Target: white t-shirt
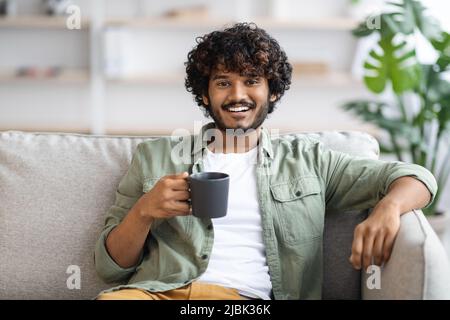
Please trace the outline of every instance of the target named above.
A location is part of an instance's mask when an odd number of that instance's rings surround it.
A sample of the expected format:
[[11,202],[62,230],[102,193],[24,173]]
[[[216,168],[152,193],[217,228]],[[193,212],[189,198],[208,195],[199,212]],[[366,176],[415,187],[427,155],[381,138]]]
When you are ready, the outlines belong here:
[[211,255],[207,269],[198,281],[216,284],[237,289],[241,295],[255,298],[270,299],[270,293],[272,289],[262,236],[262,230],[261,215],[257,195],[256,177],[257,147],[245,153],[214,153],[208,150],[204,162],[204,172],[220,172],[227,173],[230,177],[230,183],[227,215],[222,218],[212,219],[214,230],[214,242]]

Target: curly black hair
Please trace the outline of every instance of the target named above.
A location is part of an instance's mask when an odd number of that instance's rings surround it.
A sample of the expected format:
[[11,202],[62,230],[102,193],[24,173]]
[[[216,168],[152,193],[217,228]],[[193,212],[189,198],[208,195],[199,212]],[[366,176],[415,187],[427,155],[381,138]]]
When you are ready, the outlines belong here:
[[203,102],[202,95],[207,96],[209,79],[213,70],[219,66],[230,72],[236,72],[243,76],[250,75],[262,76],[268,79],[269,89],[269,94],[276,97],[275,101],[269,103],[268,114],[274,111],[275,105],[289,88],[291,83],[292,67],[288,61],[287,56],[276,40],[269,35],[266,31],[258,27],[253,23],[238,23],[221,31],[215,31],[200,37],[196,38],[197,45],[188,54],[188,59],[185,63],[186,71],[185,86],[188,92],[192,93],[197,104],[204,109],[205,116],[210,116],[209,110]]

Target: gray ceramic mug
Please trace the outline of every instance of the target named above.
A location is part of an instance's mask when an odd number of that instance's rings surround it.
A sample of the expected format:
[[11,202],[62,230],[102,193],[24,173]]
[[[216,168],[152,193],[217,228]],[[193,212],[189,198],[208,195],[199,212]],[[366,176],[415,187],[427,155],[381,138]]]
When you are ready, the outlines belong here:
[[202,172],[190,175],[188,180],[189,182],[192,210],[193,215],[199,218],[218,218],[226,216],[228,206],[229,176],[228,174],[217,172]]

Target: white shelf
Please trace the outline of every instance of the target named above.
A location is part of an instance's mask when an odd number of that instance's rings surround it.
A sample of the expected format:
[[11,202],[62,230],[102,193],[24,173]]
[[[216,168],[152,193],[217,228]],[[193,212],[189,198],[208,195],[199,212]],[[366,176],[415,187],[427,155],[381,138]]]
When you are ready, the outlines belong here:
[[[362,85],[361,81],[353,77],[351,74],[342,72],[327,72],[329,73],[317,74],[303,74],[293,73],[292,78],[292,85],[309,86],[329,86],[334,87],[355,86]],[[110,78],[105,78],[109,84],[136,85],[150,85],[155,84],[160,85],[165,84],[169,85],[182,84],[184,85],[184,79],[185,75],[182,73],[174,73],[170,74],[156,75],[144,75],[136,77]]]
[[105,134],[109,135],[130,136],[168,136],[172,134],[172,130],[157,130],[151,129],[151,126],[143,126],[133,125],[132,128],[128,126],[107,126],[105,129]]
[[184,74],[180,73],[179,74],[175,73],[166,73],[168,74],[154,75],[143,75],[131,77],[105,77],[106,81],[110,84],[133,85],[165,85],[184,84]]
[[359,23],[355,20],[350,18],[342,17],[334,17],[332,18],[315,19],[305,20],[277,20],[265,18],[261,19],[256,19],[255,22],[258,26],[265,28],[278,29],[288,29],[311,30],[330,30],[345,31],[349,31],[355,28]]
[[360,86],[362,85],[362,81],[355,78],[350,73],[340,72],[329,72],[322,74],[293,74],[292,81],[292,85],[308,86],[331,87],[345,87]]
[[140,28],[162,28],[160,27],[178,28],[182,29],[187,28],[203,28],[220,27],[226,24],[233,23],[230,20],[218,19],[213,20],[209,19],[176,18],[151,17],[143,18],[118,18],[106,19],[104,25],[107,27],[117,27]]
[[91,129],[87,126],[79,125],[75,125],[55,126],[54,124],[50,124],[46,125],[46,124],[37,125],[35,124],[31,125],[17,124],[17,125],[13,124],[6,127],[0,126],[0,131],[14,131],[35,132],[39,132],[62,133],[75,133],[88,134],[92,133]]
[[[132,128],[128,126],[107,126],[105,130],[106,134],[113,135],[120,135],[143,136],[170,136],[174,131],[170,129],[164,130],[163,129],[159,130],[151,129],[151,126],[133,125]],[[320,128],[312,125],[309,127],[305,126],[299,127],[283,126],[271,128],[270,126],[266,127],[268,130],[275,129],[281,134],[299,133],[302,132],[306,133],[309,132],[317,132],[331,129]],[[357,126],[348,124],[340,127],[338,131],[362,131],[370,134],[376,137],[379,133],[379,129],[368,124]],[[188,128],[186,128],[192,135],[193,131]]]
[[[0,18],[0,28],[31,28],[54,29],[67,29],[66,22],[67,17],[40,16],[37,15],[33,16],[26,16],[8,17],[4,17]],[[85,29],[89,27],[89,20],[81,20],[81,30]]]
[[[104,22],[106,27],[150,28],[178,28],[182,29],[187,28],[220,28],[226,25],[231,25],[237,22],[232,20],[216,19],[170,18],[149,18],[122,18],[108,19]],[[276,29],[323,30],[336,30],[349,31],[357,26],[357,21],[349,18],[341,17],[332,18],[303,20],[279,20],[268,18],[256,18],[251,21],[255,23],[260,27],[265,28]]]
[[86,69],[70,69],[64,70],[61,74],[54,76],[18,76],[15,71],[9,70],[0,70],[0,83],[4,82],[13,83],[53,83],[81,84],[88,83],[89,79],[89,71]]

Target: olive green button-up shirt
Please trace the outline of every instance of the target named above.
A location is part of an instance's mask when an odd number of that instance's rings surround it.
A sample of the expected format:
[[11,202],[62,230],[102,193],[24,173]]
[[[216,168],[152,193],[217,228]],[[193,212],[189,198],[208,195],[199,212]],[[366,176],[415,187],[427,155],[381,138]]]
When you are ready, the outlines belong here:
[[[258,146],[258,161],[256,167],[258,198],[262,220],[263,239],[274,299],[320,299],[322,284],[322,248],[325,211],[363,210],[374,207],[387,192],[389,185],[396,179],[403,176],[412,176],[424,183],[434,198],[437,188],[436,182],[432,174],[421,166],[397,162],[388,162],[351,156],[324,148],[320,142],[301,135],[288,138],[282,136],[272,137],[263,127]],[[137,265],[126,269],[119,266],[108,254],[105,241],[110,231],[119,224],[140,197],[151,189],[160,178],[166,175],[186,171],[194,173],[203,171],[203,159],[207,133],[215,124],[211,123],[202,128],[200,134],[191,136],[154,138],[139,144],[133,156],[130,167],[117,188],[115,204],[108,211],[104,228],[96,245],[95,254],[95,265],[99,276],[107,283],[126,283],[114,287],[107,291],[117,290],[121,288],[139,288],[153,292],[170,290],[184,286],[199,278],[207,268],[214,241],[214,230],[210,219],[200,219],[193,216],[179,216],[168,219],[156,219],[153,223]]]

